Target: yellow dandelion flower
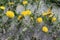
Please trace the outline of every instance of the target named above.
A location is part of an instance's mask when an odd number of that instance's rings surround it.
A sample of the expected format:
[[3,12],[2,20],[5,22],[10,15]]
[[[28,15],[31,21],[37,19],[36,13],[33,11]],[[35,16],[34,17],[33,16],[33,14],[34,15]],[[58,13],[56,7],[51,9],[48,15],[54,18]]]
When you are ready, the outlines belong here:
[[14,4],[14,2],[10,2],[7,4],[12,5]]
[[31,15],[31,11],[29,10],[25,10],[27,11],[23,11],[20,13],[24,16],[28,16]]
[[47,12],[45,12],[41,15],[43,16],[47,16]]
[[52,14],[50,15],[48,16],[51,17],[54,15]]
[[47,10],[47,14],[49,14],[47,15],[52,14],[52,12],[50,8]]
[[31,11],[30,10],[26,10],[27,14],[27,15],[31,15]]
[[50,7],[47,11],[47,12],[51,12],[51,11]]
[[14,16],[15,16],[13,11],[8,11],[6,12],[6,16],[8,16],[10,18],[14,18]]
[[43,32],[48,32],[48,28],[45,26],[43,26],[42,29]]
[[5,10],[5,6],[0,6],[0,9]]
[[57,20],[54,16],[52,19],[52,22],[55,22]]
[[22,18],[22,16],[20,14],[18,17],[18,20],[21,20]]
[[51,9],[49,9],[41,15],[46,16],[52,14],[52,13]]
[[26,11],[22,11],[21,13],[23,16],[27,16],[27,12]]
[[47,12],[47,16],[48,15],[52,14],[52,12]]
[[28,4],[28,1],[23,1],[23,3],[24,5]]
[[43,21],[41,17],[39,17],[39,19],[38,17],[36,21],[39,23],[41,23]]

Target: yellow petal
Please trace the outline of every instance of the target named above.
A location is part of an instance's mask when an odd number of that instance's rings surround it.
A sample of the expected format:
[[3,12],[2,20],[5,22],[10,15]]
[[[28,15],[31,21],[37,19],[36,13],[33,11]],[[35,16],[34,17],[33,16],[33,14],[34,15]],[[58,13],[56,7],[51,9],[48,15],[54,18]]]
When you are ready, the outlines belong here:
[[36,21],[39,23],[40,23],[44,20],[40,17],[39,18],[38,17]]
[[23,3],[24,5],[28,4],[28,1],[23,1]]
[[18,19],[19,21],[22,17],[20,14],[18,17]]
[[42,29],[43,32],[48,32],[48,28],[45,26],[43,26]]
[[15,16],[13,11],[7,11],[6,14],[6,16],[10,18],[14,18],[14,16]]
[[0,6],[0,9],[5,10],[5,6]]
[[52,22],[55,22],[57,20],[54,16],[52,19]]

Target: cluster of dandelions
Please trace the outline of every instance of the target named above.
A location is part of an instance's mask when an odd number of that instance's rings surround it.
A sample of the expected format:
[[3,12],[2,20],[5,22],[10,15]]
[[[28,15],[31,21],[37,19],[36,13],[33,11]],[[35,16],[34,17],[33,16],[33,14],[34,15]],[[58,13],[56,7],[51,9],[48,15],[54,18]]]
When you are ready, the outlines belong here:
[[[53,26],[53,29],[51,30],[52,33],[54,31],[54,32],[59,30],[59,27],[56,27],[59,26],[60,24],[59,24],[58,18],[55,16],[55,14],[54,15],[50,8],[48,10],[40,14],[39,16],[36,17],[35,19],[35,14],[32,13],[30,9],[26,9],[20,13],[20,14],[16,15],[16,12],[13,11],[11,10],[8,10],[5,12],[5,14],[4,14],[5,16],[8,17],[8,19],[9,19],[8,22],[9,23],[9,20],[12,21],[11,19],[13,19],[13,20],[17,20],[17,25],[20,22],[20,24],[19,25],[22,25],[23,23],[22,23],[22,20],[27,16],[29,16],[33,24],[34,24],[33,26],[35,26],[36,22],[37,24],[40,24],[44,22],[44,25],[42,26],[42,29],[40,31],[42,30],[42,32],[44,32],[44,33],[49,33],[49,27],[48,26]],[[28,2],[27,0],[23,0],[22,3],[24,6],[27,6]],[[0,8],[1,10],[5,10],[5,6],[2,5],[2,6],[0,6]],[[10,2],[8,3],[9,5],[14,5],[14,2]],[[4,24],[3,25],[0,25],[1,26],[4,28],[7,26]],[[23,31],[26,31],[27,30],[27,27],[24,28]],[[38,2],[38,0],[35,1]],[[17,17],[15,18],[15,17]],[[52,31],[52,30],[54,30]],[[38,7],[37,7],[38,8]],[[1,16],[2,17],[2,16]],[[34,23],[33,22],[34,22]],[[56,23],[56,24],[55,23]],[[28,25],[28,24],[27,24]],[[3,26],[4,26],[4,27]]]
[[[46,24],[46,21],[50,22],[50,24],[51,24],[57,21],[57,19],[54,15],[54,13],[53,15],[50,9],[48,11],[43,13],[38,17],[37,17],[35,21],[38,23],[40,23],[45,22]],[[35,18],[31,16],[32,14],[33,13],[29,10],[24,10],[26,11],[22,11],[21,13],[17,18],[18,21],[22,20],[22,18],[26,16],[30,16],[33,21],[34,19]],[[10,10],[5,13],[5,14],[8,18],[13,19],[15,17],[15,13],[12,11]],[[44,32],[48,32],[48,28],[45,24],[42,28],[43,33]],[[4,7],[3,6],[3,8],[4,8]],[[45,19],[45,17],[46,17],[46,18]],[[47,24],[48,24],[48,23],[47,22]]]

